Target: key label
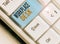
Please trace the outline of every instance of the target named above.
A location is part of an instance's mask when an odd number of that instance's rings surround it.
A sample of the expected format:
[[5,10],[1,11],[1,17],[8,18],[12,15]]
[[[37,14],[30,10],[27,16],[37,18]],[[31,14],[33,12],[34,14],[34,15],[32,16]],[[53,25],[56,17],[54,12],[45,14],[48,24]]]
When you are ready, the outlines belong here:
[[14,15],[16,18],[21,17],[19,16],[31,6],[26,2],[25,2],[23,6],[16,12],[18,13]]
[[41,24],[37,23],[34,27],[31,28],[33,31]]
[[2,5],[6,6],[8,4],[12,1],[14,0],[5,0],[5,1]]
[[25,21],[31,14],[31,12],[29,8],[27,11],[20,16],[21,20]]
[[46,38],[46,42],[49,43],[51,39],[49,37],[47,40]]

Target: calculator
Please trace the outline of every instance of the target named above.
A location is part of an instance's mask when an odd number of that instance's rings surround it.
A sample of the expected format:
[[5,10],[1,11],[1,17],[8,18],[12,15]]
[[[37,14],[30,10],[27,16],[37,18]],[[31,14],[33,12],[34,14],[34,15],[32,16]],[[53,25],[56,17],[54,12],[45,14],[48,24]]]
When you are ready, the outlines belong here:
[[21,39],[25,42],[27,43],[25,44],[60,44],[60,0],[1,0],[0,3],[0,16],[1,20],[7,24]]

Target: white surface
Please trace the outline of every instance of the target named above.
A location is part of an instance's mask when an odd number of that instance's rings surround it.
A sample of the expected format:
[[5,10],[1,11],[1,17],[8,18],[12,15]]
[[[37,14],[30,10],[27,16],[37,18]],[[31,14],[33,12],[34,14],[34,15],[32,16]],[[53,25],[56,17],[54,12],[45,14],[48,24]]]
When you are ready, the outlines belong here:
[[6,0],[4,2],[4,3],[8,2],[9,1],[9,2],[6,6],[3,4],[1,4],[1,8],[3,8],[7,13],[9,17],[21,4],[26,0]]
[[[55,5],[53,5],[53,3],[51,3],[42,11],[41,16],[43,16],[44,19],[47,20],[48,23],[51,25],[60,17],[60,10],[58,8],[57,9]],[[56,13],[57,12],[57,13]],[[48,21],[49,21],[49,22]]]
[[42,36],[43,37],[39,39],[38,42],[41,44],[60,44],[60,35],[59,35],[52,29],[49,30]]
[[[37,40],[49,28],[49,25],[47,24],[40,18],[40,16],[38,16],[25,28],[25,30],[34,40]],[[32,27],[34,27],[32,28]],[[33,29],[33,28],[35,28]]]
[[17,41],[8,31],[9,30],[7,30],[3,27],[4,26],[0,24],[0,44],[19,44],[21,43]]

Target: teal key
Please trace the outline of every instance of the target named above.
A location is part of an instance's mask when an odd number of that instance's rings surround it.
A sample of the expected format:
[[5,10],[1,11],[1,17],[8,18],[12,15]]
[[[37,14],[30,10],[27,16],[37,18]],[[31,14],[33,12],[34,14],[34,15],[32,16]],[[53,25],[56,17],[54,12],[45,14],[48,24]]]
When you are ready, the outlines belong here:
[[22,28],[26,27],[38,14],[42,9],[42,5],[36,0],[27,0],[14,12],[11,16],[11,18]]

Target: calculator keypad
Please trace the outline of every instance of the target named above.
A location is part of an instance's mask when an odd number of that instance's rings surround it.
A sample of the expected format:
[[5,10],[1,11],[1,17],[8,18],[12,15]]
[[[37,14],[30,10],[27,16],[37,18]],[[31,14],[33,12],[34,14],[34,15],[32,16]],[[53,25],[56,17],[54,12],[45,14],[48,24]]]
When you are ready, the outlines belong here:
[[[22,35],[24,39],[29,41],[30,42],[32,43],[30,44],[35,44],[33,43],[40,44],[60,44],[60,0],[1,0],[0,3],[1,12],[0,10],[1,17],[2,16],[4,20],[3,21],[5,20],[7,23],[7,24],[11,24],[10,25],[13,29],[14,30],[15,29],[16,34],[18,31],[19,35],[18,33],[19,37],[21,33],[21,37]],[[1,14],[1,13],[2,9],[3,11],[2,14]],[[4,11],[4,15],[2,15],[3,14]],[[7,20],[8,18],[9,20],[10,21]]]

